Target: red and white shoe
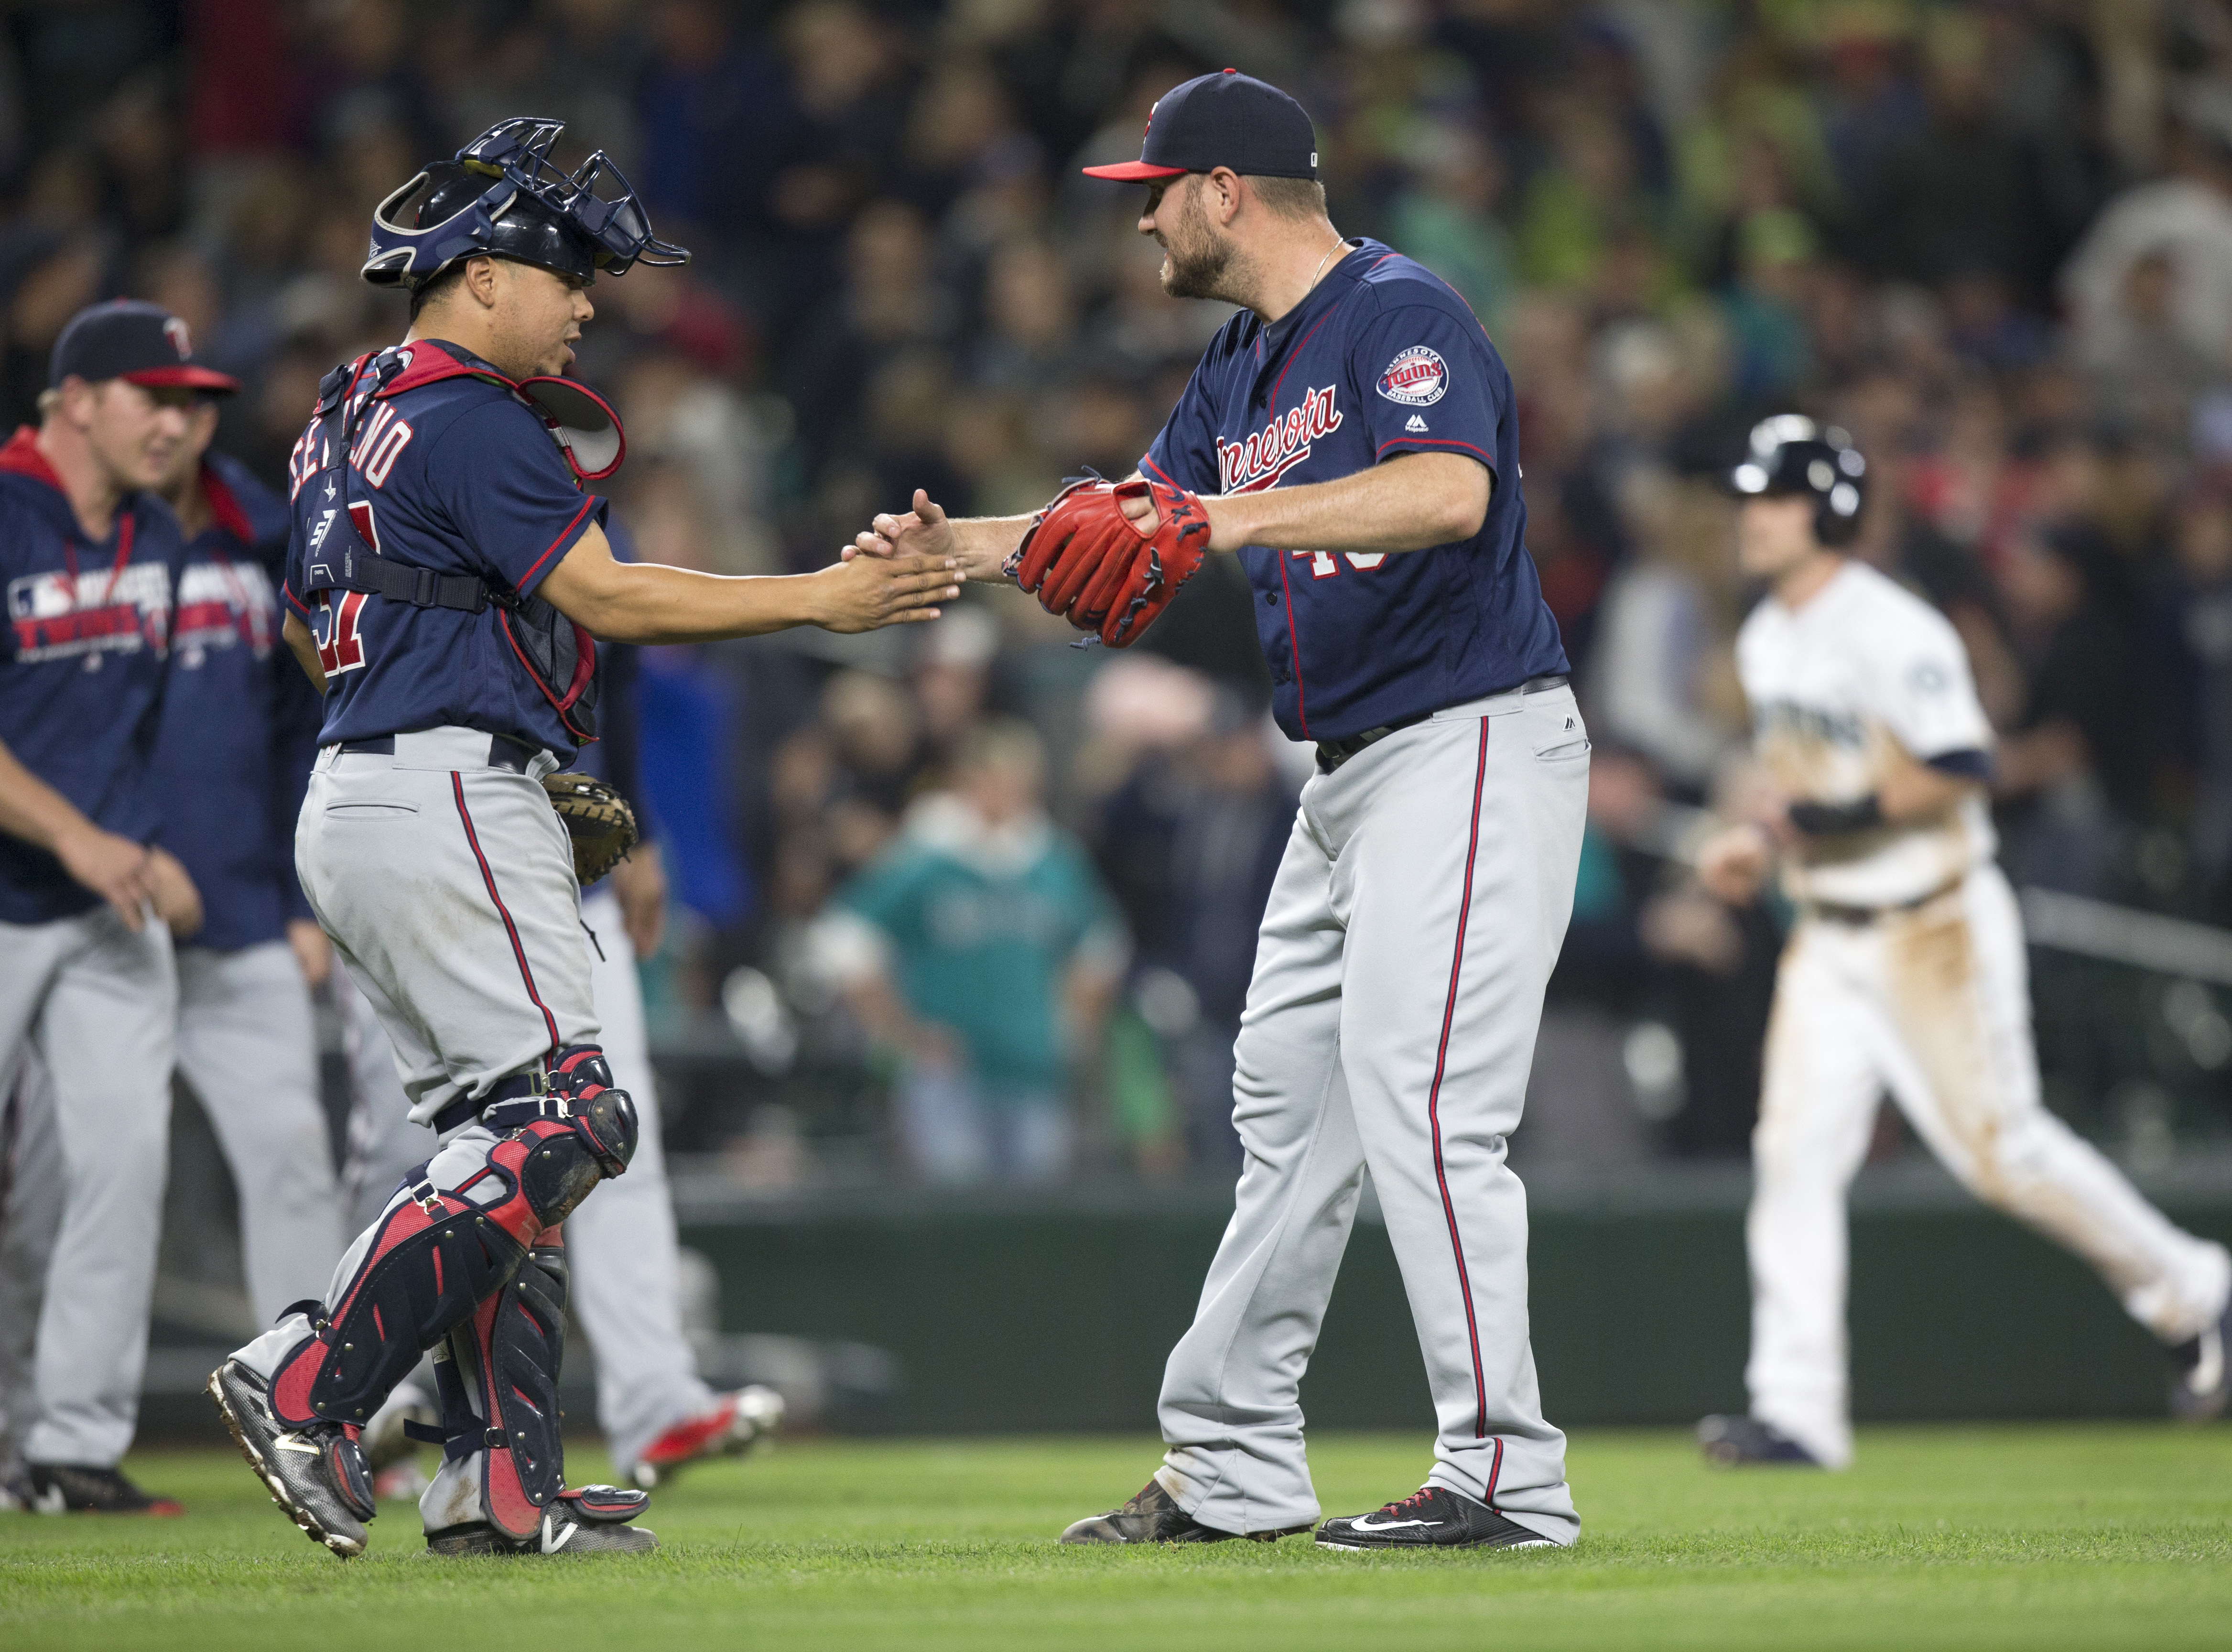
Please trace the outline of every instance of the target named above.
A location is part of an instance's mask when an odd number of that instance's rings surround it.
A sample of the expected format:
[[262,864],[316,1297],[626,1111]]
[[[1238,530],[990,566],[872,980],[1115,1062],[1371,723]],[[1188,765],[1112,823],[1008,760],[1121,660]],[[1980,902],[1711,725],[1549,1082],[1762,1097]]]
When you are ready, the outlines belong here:
[[780,1427],[785,1408],[781,1395],[769,1387],[753,1385],[718,1396],[715,1408],[673,1424],[653,1439],[628,1471],[636,1486],[649,1491],[689,1462],[742,1454],[772,1436]]

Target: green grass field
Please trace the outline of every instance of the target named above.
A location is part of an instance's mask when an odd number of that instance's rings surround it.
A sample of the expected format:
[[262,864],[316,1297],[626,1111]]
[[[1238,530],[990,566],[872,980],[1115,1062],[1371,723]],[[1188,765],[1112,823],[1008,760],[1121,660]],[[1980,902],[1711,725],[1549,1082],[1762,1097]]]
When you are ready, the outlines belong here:
[[[127,1466],[143,1484],[187,1501],[184,1519],[117,1521],[0,1515],[0,1647],[10,1649],[396,1649],[938,1648],[1118,1646],[1152,1652],[1411,1645],[1526,1648],[2222,1648],[2232,1644],[2232,1428],[2194,1434],[2149,1425],[1875,1429],[1863,1434],[1859,1467],[1842,1476],[1708,1472],[1678,1434],[1598,1432],[1575,1437],[1569,1466],[1585,1521],[1573,1551],[1373,1558],[1317,1551],[1304,1539],[1165,1550],[1062,1550],[1050,1539],[1064,1523],[1128,1495],[1156,1460],[1152,1441],[1102,1439],[788,1443],[760,1459],[702,1468],[653,1499],[662,1550],[641,1558],[432,1563],[420,1558],[415,1510],[391,1506],[365,1558],[339,1564],[287,1525],[236,1457],[212,1453],[141,1454]],[[1425,1467],[1417,1439],[1335,1434],[1314,1442],[1314,1471],[1328,1512],[1354,1512],[1409,1489]],[[602,1466],[575,1453],[577,1480]]]

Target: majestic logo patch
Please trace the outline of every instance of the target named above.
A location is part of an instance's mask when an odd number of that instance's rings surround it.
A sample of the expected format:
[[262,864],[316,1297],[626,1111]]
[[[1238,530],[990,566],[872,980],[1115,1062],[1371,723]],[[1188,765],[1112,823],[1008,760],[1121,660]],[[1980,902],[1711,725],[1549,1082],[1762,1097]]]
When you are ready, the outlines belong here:
[[1430,348],[1418,345],[1398,354],[1379,378],[1378,388],[1381,396],[1404,405],[1425,406],[1437,402],[1446,392],[1449,376],[1444,359]]
[[1335,405],[1336,385],[1306,391],[1302,402],[1238,442],[1217,441],[1217,455],[1223,492],[1260,491],[1273,486],[1288,471],[1309,458],[1314,440],[1338,429],[1343,418]]

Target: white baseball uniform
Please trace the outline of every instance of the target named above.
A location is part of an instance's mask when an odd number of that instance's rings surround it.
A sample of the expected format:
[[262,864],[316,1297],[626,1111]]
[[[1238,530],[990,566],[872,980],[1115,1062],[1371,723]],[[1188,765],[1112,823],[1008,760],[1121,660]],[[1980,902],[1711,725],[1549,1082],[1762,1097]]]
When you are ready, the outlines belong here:
[[[1818,840],[1785,862],[1785,887],[1800,912],[1780,965],[1754,1149],[1757,1182],[1746,1231],[1755,1299],[1748,1376],[1752,1411],[1833,1467],[1852,1460],[1845,1317],[1847,1259],[1845,1193],[1865,1154],[1880,1094],[1888,1089],[1918,1135],[1971,1192],[2064,1246],[2093,1266],[2131,1314],[2167,1343],[2191,1337],[2222,1313],[2232,1272],[2225,1250],[2179,1231],[2145,1202],[2112,1164],[2042,1105],[2030,1023],[2026,954],[2016,902],[1994,858],[1995,840],[1983,798],[1973,794],[1937,816]],[[1992,739],[1958,636],[1943,615],[1873,569],[1852,562],[1797,610],[1770,596],[1745,621],[1736,649],[1761,760],[1790,797],[1835,805],[1878,792],[1898,762],[1989,751]]]

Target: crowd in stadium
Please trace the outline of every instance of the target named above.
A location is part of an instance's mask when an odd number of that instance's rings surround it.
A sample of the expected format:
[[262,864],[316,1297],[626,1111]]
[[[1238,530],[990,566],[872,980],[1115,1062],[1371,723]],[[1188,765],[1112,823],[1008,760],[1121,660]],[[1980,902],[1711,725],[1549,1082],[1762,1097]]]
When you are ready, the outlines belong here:
[[[2001,739],[1995,791],[2016,881],[2224,920],[2232,908],[2232,13],[2218,3],[1416,0],[726,4],[716,0],[84,0],[10,8],[0,40],[0,414],[26,420],[62,324],[102,296],[151,297],[190,322],[200,357],[247,381],[217,439],[276,481],[326,369],[402,334],[403,302],[357,279],[376,201],[500,114],[548,113],[613,155],[692,264],[603,284],[575,372],[614,397],[629,435],[614,501],[639,556],[736,574],[810,567],[919,485],[957,513],[1028,510],[1080,469],[1132,470],[1224,311],[1164,297],[1132,190],[1078,178],[1079,165],[1130,158],[1160,91],[1227,62],[1290,88],[1317,117],[1333,222],[1412,254],[1463,292],[1511,367],[1522,407],[1529,541],[1597,740],[1589,838],[1522,1158],[1741,1153],[1754,1104],[1777,917],[1708,900],[1664,855],[1664,803],[1708,804],[1746,732],[1729,645],[1747,605],[1715,476],[1761,413],[1801,407],[1845,426],[1874,467],[1859,555],[1926,593],[1958,626]],[[1237,573],[1213,567],[1137,652],[1082,652],[1028,600],[977,591],[946,621],[838,651],[762,642],[648,652],[643,669],[646,801],[661,823],[679,911],[651,978],[670,1016],[726,1009],[756,1066],[696,1083],[676,1139],[780,1183],[857,1124],[925,1174],[1057,1174],[1074,1163],[1229,1169],[1228,1064],[1260,906],[1307,758],[1275,734]],[[906,855],[968,864],[1037,914],[999,1026],[931,998],[951,963],[887,910],[892,868]],[[996,1151],[956,1122],[972,1083],[1015,1139]],[[2207,1060],[2173,1050],[2158,1078],[2207,1086]],[[869,1073],[870,1104],[827,1073]]]

